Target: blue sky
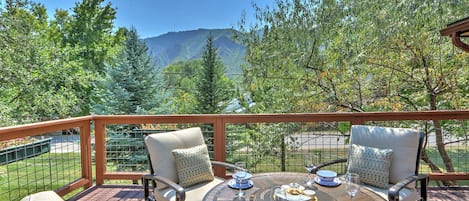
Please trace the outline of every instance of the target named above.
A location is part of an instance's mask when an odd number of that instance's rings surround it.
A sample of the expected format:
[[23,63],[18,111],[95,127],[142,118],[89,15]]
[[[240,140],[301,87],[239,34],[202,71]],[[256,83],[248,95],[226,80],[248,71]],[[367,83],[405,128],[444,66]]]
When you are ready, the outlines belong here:
[[[254,22],[254,10],[251,4],[252,1],[263,8],[267,5],[271,6],[274,5],[275,0],[106,0],[105,2],[111,1],[113,7],[117,9],[117,14],[115,22],[116,27],[129,27],[134,26],[137,30],[141,38],[145,38],[160,35],[168,32],[190,30],[201,28],[226,28],[237,27],[237,23],[241,18],[243,10],[245,11],[248,22]],[[45,5],[50,16],[52,16],[57,8],[65,9],[70,11],[78,0],[33,0]]]

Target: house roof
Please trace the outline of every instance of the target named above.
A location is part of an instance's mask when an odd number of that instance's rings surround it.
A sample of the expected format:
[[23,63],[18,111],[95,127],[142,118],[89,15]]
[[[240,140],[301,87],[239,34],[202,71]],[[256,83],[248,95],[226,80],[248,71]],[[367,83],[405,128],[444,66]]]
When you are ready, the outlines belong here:
[[467,17],[447,25],[447,27],[439,31],[442,36],[449,36],[452,38],[452,42],[454,45],[467,52],[469,52],[469,45],[460,40],[462,39],[460,38],[469,37],[469,17]]

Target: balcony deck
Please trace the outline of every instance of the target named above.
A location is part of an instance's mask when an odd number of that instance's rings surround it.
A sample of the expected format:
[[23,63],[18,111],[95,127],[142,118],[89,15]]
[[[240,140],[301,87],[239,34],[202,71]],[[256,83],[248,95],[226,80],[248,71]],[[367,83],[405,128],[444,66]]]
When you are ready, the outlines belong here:
[[[124,200],[129,201],[144,201],[143,189],[141,185],[102,185],[100,186],[94,186],[90,188],[78,195],[73,198],[69,199],[69,201],[93,201],[91,200],[108,201]],[[429,201],[441,201],[464,200],[469,200],[469,186],[465,186],[463,187],[430,187],[428,190],[428,195]]]
[[[467,138],[469,110],[459,111],[391,112],[355,113],[262,114],[222,115],[128,115],[106,116],[88,116],[57,120],[0,128],[0,142],[26,138],[45,139],[52,138],[49,153],[25,160],[15,161],[4,165],[6,177],[2,177],[3,185],[0,196],[10,200],[19,200],[28,194],[46,190],[54,190],[59,194],[69,198],[68,194],[83,189],[87,189],[69,200],[144,200],[143,191],[140,185],[121,186],[111,185],[114,181],[139,181],[148,165],[147,161],[136,162],[126,160],[126,154],[135,154],[139,151],[132,143],[141,143],[143,132],[158,132],[191,126],[200,126],[206,128],[205,134],[213,159],[219,161],[231,161],[236,158],[251,159],[256,146],[245,141],[242,147],[236,142],[243,142],[237,139],[247,134],[257,137],[272,134],[288,136],[292,138],[281,137],[275,141],[280,143],[273,152],[262,152],[265,159],[259,161],[252,167],[253,173],[271,171],[304,171],[302,163],[295,160],[307,152],[315,153],[318,162],[332,160],[344,157],[348,146],[346,142],[348,131],[341,131],[339,122],[346,126],[362,124],[368,125],[416,127],[427,135],[427,158],[438,162],[431,167],[441,168],[442,172],[432,171],[425,161],[420,161],[420,173],[429,175],[431,183],[428,193],[430,200],[469,200],[469,171],[467,157],[469,147]],[[436,148],[436,131],[432,129],[435,122],[444,122],[445,127],[437,131],[444,137],[452,133],[450,138],[442,139],[455,168],[454,172],[446,173]],[[461,181],[459,187],[432,187],[437,185],[454,185],[453,182],[441,183],[441,181]],[[215,176],[226,177],[228,173],[222,169],[215,169]],[[280,155],[276,151],[289,147],[288,155]],[[141,125],[144,130],[132,129],[128,125]],[[344,166],[335,167],[339,171],[344,171]]]

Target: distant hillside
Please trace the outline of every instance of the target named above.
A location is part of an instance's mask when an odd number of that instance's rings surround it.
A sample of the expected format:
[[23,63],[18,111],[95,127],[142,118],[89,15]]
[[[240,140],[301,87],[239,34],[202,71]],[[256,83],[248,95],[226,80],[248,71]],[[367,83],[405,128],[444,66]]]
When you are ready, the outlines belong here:
[[214,44],[218,51],[219,56],[227,68],[227,72],[228,76],[233,77],[233,75],[241,73],[240,65],[242,64],[245,54],[245,47],[232,40],[233,29],[198,29],[198,30],[175,32],[171,32],[158,36],[144,39],[156,62],[158,67],[165,67],[177,61],[184,61],[201,58],[201,55],[207,39],[210,33],[211,33],[214,39]]

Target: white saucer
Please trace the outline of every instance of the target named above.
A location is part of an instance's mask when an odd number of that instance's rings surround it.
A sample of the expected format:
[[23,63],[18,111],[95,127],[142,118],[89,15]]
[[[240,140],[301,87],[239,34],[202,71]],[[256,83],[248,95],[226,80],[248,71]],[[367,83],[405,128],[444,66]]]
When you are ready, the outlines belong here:
[[334,178],[334,180],[332,181],[320,181],[322,180],[318,177],[316,177],[315,176],[314,181],[317,183],[324,186],[333,187],[340,185],[341,183],[339,179],[340,178]]
[[[236,189],[240,189],[239,184],[233,179],[232,179],[228,182],[228,186],[231,188]],[[241,189],[247,189],[253,187],[253,181],[251,180],[247,181],[249,182],[243,183],[241,185]]]

